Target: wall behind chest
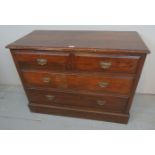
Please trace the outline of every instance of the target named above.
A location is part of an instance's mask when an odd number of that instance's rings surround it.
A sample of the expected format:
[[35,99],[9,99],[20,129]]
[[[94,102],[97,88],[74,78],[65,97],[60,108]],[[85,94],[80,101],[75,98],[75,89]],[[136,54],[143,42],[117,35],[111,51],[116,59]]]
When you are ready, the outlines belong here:
[[8,49],[5,49],[5,46],[9,43],[20,38],[26,34],[29,33],[34,30],[38,29],[61,30],[101,30],[122,31],[135,31],[139,32],[139,33],[150,50],[151,54],[147,56],[147,58],[141,78],[138,86],[137,91],[139,93],[146,93],[155,94],[155,81],[154,83],[155,75],[154,69],[155,63],[155,46],[154,42],[155,38],[155,26],[0,26],[0,84],[14,85],[18,85],[21,84],[17,73],[13,62],[12,58]]

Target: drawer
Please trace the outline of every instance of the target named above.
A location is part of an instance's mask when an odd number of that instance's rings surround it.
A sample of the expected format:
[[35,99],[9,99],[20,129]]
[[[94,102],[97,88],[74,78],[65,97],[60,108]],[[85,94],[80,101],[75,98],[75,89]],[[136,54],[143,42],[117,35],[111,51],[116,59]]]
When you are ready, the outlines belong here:
[[24,71],[22,72],[25,84],[28,87],[36,87],[53,88],[68,89],[78,91],[86,91],[99,92],[104,93],[102,92],[114,93],[125,94],[125,95],[129,94],[133,84],[133,77],[127,76],[128,77],[116,76],[109,76],[98,74],[99,75],[93,74],[65,74],[59,73],[41,72],[32,72]]
[[56,105],[67,106],[71,106],[87,108],[95,110],[99,110],[114,111],[123,112],[127,103],[127,98],[114,97],[114,96],[88,95],[79,94],[71,93],[60,92],[43,90],[27,89],[29,90],[27,90],[30,101],[30,102],[38,104],[47,105]]
[[39,51],[33,52],[29,51],[25,52],[19,51],[14,53],[16,59],[18,63],[20,68],[23,69],[35,69],[48,70],[63,71],[67,70],[69,58],[69,54],[65,52],[37,52]]
[[80,71],[92,71],[101,72],[118,73],[127,73],[134,74],[136,71],[139,59],[140,59],[140,56],[130,56],[110,55],[92,54],[83,54],[77,53],[76,55],[75,53],[74,63],[73,61],[75,70]]

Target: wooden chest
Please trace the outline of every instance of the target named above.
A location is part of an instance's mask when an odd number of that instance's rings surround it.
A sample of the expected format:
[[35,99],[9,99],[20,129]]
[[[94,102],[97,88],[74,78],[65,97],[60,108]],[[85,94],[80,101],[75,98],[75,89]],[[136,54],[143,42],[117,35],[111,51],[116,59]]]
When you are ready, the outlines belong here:
[[81,31],[35,31],[7,46],[10,50],[12,55],[22,82],[29,101],[29,107],[32,112],[45,113],[50,114],[70,116],[116,122],[123,123],[127,123],[129,118],[129,112],[135,92],[146,56],[150,52],[136,32],[125,32]]

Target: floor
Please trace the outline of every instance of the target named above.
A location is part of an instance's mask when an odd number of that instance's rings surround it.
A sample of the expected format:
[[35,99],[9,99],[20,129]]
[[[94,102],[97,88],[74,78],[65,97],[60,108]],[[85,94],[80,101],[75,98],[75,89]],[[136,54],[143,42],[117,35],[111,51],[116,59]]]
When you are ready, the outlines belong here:
[[118,129],[122,130],[151,129],[155,129],[155,95],[144,95],[136,94],[133,105],[131,111],[131,116],[128,124],[126,125],[121,124],[98,121],[83,119],[74,118],[58,116],[39,114],[31,113],[28,108],[27,105],[27,99],[23,90],[21,86],[0,86],[0,129],[3,130],[18,130],[16,129],[25,130],[31,130],[35,129],[42,130],[47,130],[51,129],[60,130],[72,130],[76,129],[81,130],[87,130],[85,129],[92,130],[118,130]]

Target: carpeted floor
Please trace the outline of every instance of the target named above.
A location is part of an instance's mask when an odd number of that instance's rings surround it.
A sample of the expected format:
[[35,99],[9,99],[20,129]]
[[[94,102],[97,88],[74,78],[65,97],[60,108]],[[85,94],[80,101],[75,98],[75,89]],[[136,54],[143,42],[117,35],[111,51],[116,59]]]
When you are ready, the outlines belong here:
[[114,123],[105,122],[101,121],[96,121],[92,120],[82,119],[67,117],[48,115],[31,113],[28,108],[27,105],[27,99],[23,90],[20,86],[0,86],[0,130],[5,129],[12,130],[23,129],[27,130],[28,129],[32,130],[35,129],[39,129],[39,130],[43,129],[50,130],[48,129],[63,130],[69,130],[73,129],[82,130],[88,129],[89,130],[118,130],[118,129],[122,130],[151,129],[155,129],[155,95],[144,95],[136,94],[133,105],[131,111],[131,116],[128,124],[126,125]]

